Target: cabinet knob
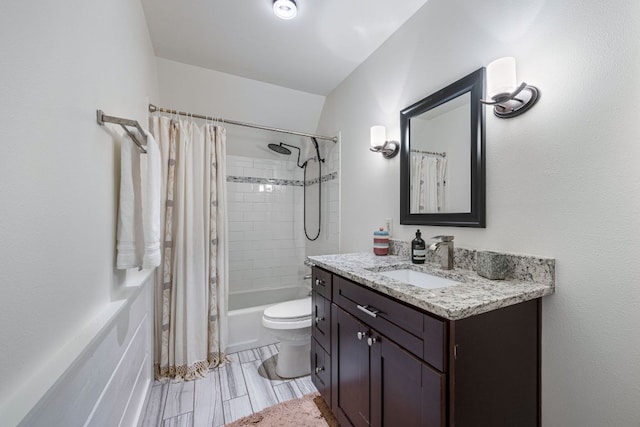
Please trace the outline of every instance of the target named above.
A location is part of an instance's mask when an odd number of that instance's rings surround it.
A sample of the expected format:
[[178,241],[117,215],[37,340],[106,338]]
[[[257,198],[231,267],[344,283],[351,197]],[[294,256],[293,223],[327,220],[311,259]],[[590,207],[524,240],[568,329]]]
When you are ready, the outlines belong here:
[[370,336],[367,340],[368,345],[371,346],[377,342],[378,342],[376,338],[371,337]]
[[357,332],[357,336],[358,340],[361,340],[367,336],[367,333],[365,332]]
[[322,280],[318,278],[316,278],[315,281],[315,285],[318,286],[324,285],[324,280]]
[[316,367],[315,369],[315,373],[318,374],[322,371],[324,371],[324,367]]
[[317,317],[315,318],[315,322],[316,324],[320,323],[320,322],[325,320],[325,317]]

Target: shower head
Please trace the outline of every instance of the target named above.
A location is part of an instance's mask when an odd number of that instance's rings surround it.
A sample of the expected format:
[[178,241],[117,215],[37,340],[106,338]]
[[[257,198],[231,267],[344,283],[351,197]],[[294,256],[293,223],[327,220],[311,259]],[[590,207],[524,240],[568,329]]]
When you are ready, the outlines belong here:
[[[277,153],[285,155],[289,155],[293,152],[289,148],[297,150],[298,154],[297,159],[297,166],[301,168],[305,168],[308,162],[308,160],[301,164],[300,161],[301,151],[299,147],[280,142],[279,144],[272,143],[268,144],[268,148]],[[319,154],[317,146],[317,142],[315,142],[316,146],[316,150],[319,158]],[[321,159],[323,162],[325,160]]]
[[272,143],[268,144],[268,148],[277,153],[285,155],[289,155],[292,153],[291,152],[288,148],[284,147],[282,142],[279,144]]

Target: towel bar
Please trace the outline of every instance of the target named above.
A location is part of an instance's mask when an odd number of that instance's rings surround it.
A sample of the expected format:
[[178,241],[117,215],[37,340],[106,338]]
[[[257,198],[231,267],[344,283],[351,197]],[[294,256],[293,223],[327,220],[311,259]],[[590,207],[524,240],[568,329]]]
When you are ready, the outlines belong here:
[[147,152],[144,147],[143,143],[141,143],[137,136],[130,131],[127,126],[131,127],[135,127],[139,132],[145,143],[146,143],[146,136],[145,132],[138,122],[138,121],[127,119],[111,116],[106,115],[103,111],[98,109],[96,113],[97,113],[97,123],[102,126],[106,123],[112,123],[120,125],[127,133],[135,144],[137,145],[141,152],[146,154]]

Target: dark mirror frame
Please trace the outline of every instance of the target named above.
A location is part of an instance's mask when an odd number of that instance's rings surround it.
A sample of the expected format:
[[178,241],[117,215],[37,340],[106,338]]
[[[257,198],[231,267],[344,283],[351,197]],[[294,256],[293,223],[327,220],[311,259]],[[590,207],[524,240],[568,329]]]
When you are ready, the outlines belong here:
[[[485,68],[481,68],[476,71],[404,109],[400,113],[401,137],[400,168],[400,224],[417,225],[454,226],[485,228],[486,203],[485,164],[485,114],[483,106],[480,101],[485,95]],[[470,91],[470,136],[471,156],[470,160],[471,176],[471,211],[467,213],[410,213],[410,132],[411,118],[418,116],[461,95]]]

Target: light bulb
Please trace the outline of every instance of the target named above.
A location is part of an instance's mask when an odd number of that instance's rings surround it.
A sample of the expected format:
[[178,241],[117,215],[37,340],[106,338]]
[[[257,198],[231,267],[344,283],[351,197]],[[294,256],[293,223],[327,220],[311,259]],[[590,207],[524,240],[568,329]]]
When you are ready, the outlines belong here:
[[380,147],[384,145],[386,141],[386,130],[385,126],[379,125],[375,125],[370,128],[370,143],[371,147]]
[[295,17],[297,13],[297,8],[296,4],[294,0],[275,0],[273,4],[273,10],[276,16],[282,19],[287,19],[285,20],[291,19]]
[[503,57],[491,62],[487,67],[487,95],[490,99],[497,95],[504,94],[510,94],[517,88],[516,77],[516,65],[515,58],[511,57]]

